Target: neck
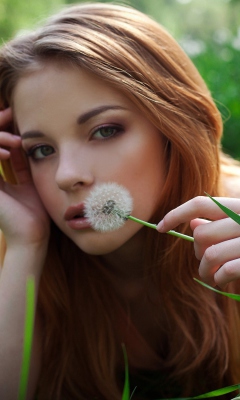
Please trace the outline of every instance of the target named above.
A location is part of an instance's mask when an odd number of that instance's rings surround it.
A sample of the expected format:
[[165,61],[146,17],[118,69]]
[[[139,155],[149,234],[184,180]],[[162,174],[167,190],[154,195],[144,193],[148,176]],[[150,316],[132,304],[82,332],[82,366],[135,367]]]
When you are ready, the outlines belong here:
[[141,291],[144,285],[144,272],[145,256],[144,252],[145,234],[145,230],[141,229],[135,236],[120,248],[113,252],[103,256],[101,256],[101,262],[105,265],[108,270],[109,275],[118,293],[125,297],[134,297]]

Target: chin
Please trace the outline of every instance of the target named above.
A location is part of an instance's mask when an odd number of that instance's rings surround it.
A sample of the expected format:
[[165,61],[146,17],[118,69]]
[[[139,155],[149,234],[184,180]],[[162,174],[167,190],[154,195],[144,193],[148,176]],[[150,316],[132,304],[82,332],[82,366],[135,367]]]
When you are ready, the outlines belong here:
[[98,233],[94,235],[91,235],[91,237],[81,237],[80,240],[76,239],[72,239],[75,244],[85,253],[91,255],[105,255],[110,253],[120,248],[124,244],[124,240],[119,240],[119,237],[113,238],[113,234],[112,236],[111,233]]

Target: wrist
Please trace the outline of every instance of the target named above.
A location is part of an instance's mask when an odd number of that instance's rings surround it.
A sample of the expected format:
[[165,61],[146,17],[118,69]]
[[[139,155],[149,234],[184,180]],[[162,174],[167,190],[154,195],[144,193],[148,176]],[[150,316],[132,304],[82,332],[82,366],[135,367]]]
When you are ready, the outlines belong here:
[[7,246],[3,264],[3,270],[8,269],[9,273],[11,270],[14,275],[17,271],[21,274],[26,275],[32,275],[37,278],[40,278],[45,261],[47,253],[48,245],[48,240],[44,243],[36,243],[29,245]]

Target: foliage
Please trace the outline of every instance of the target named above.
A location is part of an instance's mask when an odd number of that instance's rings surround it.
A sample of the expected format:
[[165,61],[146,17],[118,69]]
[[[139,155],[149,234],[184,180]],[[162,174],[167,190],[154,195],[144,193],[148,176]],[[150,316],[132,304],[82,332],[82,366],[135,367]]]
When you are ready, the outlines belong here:
[[29,276],[27,281],[26,288],[26,300],[25,319],[24,334],[23,351],[22,364],[19,387],[18,400],[24,400],[26,399],[28,380],[29,374],[31,353],[32,347],[33,336],[34,322],[34,317],[35,309],[34,311],[35,297],[35,282],[33,277]]
[[[150,15],[168,29],[179,42],[190,56],[205,80],[223,116],[224,124],[224,135],[222,143],[225,151],[236,158],[240,158],[240,126],[239,77],[240,51],[240,28],[239,24],[240,6],[240,0],[216,0],[212,2],[208,0],[114,0],[118,3],[130,5]],[[35,0],[31,3],[27,0],[0,0],[0,41],[7,40],[19,31],[32,28],[40,21],[57,10],[64,4],[71,4],[85,1],[77,0]],[[96,2],[112,2],[112,0],[92,0]]]
[[51,13],[53,13],[58,10],[63,3],[63,0],[36,0],[32,1],[24,0],[0,0],[0,35],[1,43],[9,39],[14,35],[20,31],[33,28],[35,27],[37,23],[48,16]]
[[222,142],[224,151],[236,158],[240,159],[240,108],[239,95],[240,91],[239,80],[240,50],[240,37],[239,40],[239,50],[234,48],[230,43],[221,44],[212,42],[206,44],[206,48],[205,52],[192,59],[207,83],[214,99],[222,115],[224,123],[224,134]]

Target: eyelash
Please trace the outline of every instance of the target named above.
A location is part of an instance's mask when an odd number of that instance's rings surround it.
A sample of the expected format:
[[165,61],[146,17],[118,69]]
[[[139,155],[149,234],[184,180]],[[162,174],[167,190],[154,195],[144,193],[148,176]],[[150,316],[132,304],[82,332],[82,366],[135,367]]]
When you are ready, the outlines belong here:
[[33,159],[35,161],[40,161],[40,160],[45,158],[49,156],[47,156],[42,155],[44,156],[39,158],[38,159],[35,155],[35,152],[40,149],[43,149],[44,147],[48,148],[52,148],[53,150],[53,153],[50,154],[53,154],[54,153],[54,149],[51,147],[53,146],[47,145],[43,145],[39,144],[39,145],[34,146],[27,150],[26,153],[27,157],[29,157]]
[[[26,155],[31,158],[35,161],[39,161],[50,156],[50,155],[54,154],[54,150],[52,146],[48,145],[43,145],[39,144],[32,147],[26,151]],[[109,134],[111,135],[106,137],[96,138],[96,140],[101,140],[103,141],[108,140],[115,137],[124,132],[124,130],[123,126],[114,124],[116,125],[104,125],[100,126],[92,132],[90,138],[94,140],[94,136],[99,132],[104,129],[111,129],[115,132]],[[49,149],[50,148],[52,149],[52,153],[49,155],[40,157],[36,157],[35,152],[40,149],[43,149],[44,147]]]
[[45,148],[43,147],[52,148],[53,152],[50,155],[54,153],[54,150],[52,146],[44,144],[38,144],[38,145],[31,147],[26,152],[26,156],[31,158],[35,161],[38,161],[49,156],[44,156],[37,158],[35,154],[36,151]]
[[99,140],[107,140],[111,138],[116,136],[124,131],[124,130],[123,126],[114,124],[116,125],[104,125],[100,126],[96,129],[95,129],[91,135],[91,138],[93,138],[96,133],[99,132],[104,129],[111,129],[115,132],[106,137],[103,137]]

